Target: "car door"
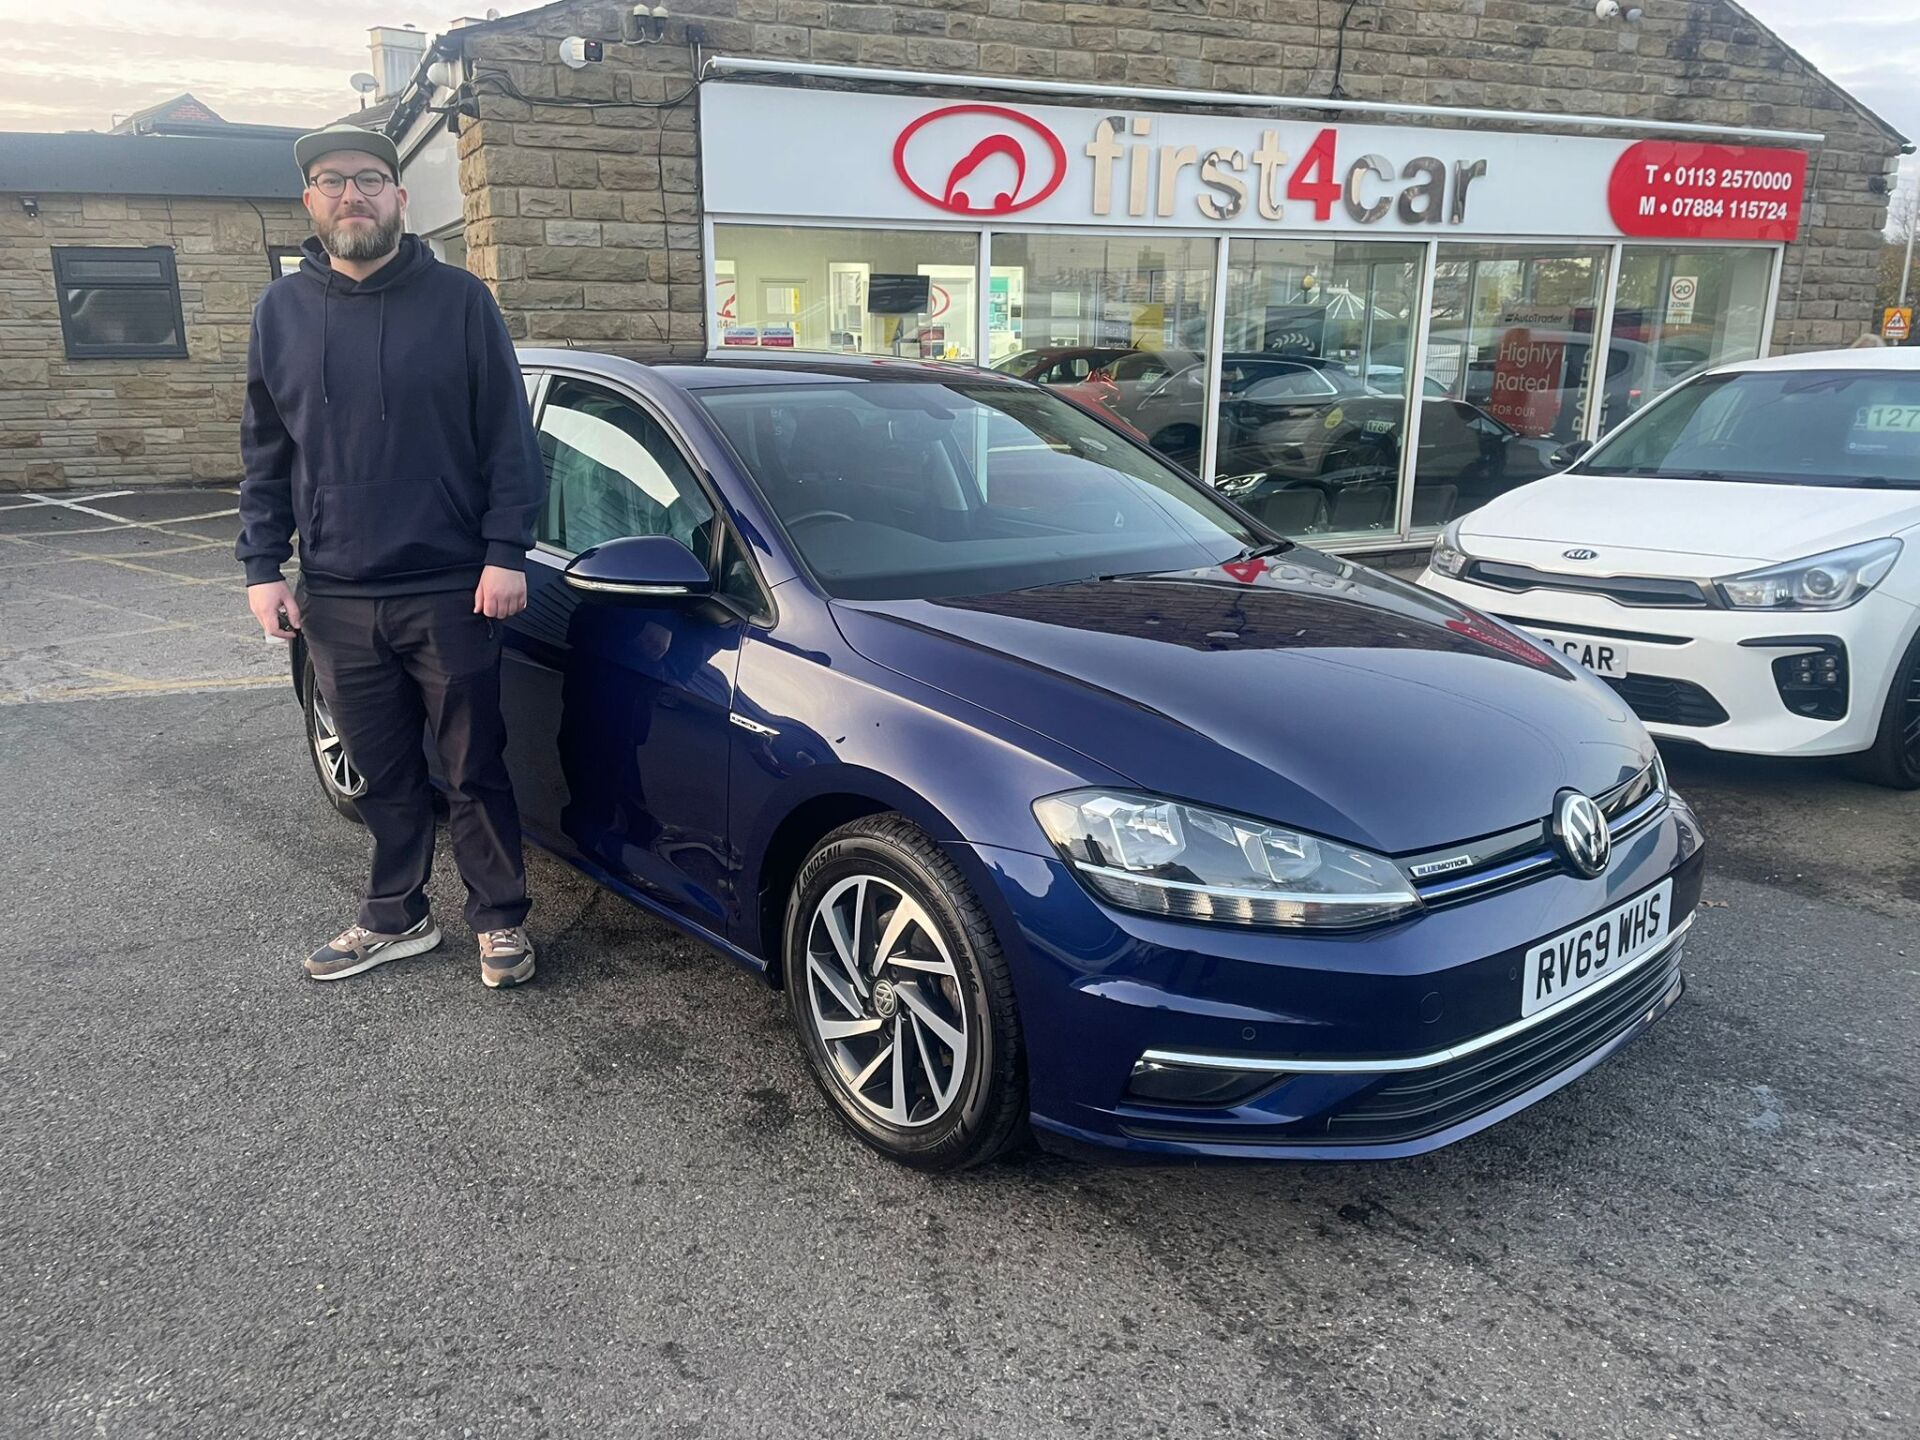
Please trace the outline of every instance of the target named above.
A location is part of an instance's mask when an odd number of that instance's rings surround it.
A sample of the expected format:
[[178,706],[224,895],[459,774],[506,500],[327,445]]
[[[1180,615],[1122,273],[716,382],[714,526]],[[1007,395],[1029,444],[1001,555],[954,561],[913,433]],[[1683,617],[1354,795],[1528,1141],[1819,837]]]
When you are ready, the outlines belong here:
[[[503,691],[509,731],[509,760],[527,829],[557,852],[606,871],[696,924],[724,931],[732,895],[726,826],[729,719],[742,625],[759,593],[749,573],[741,585],[736,545],[695,465],[658,415],[637,397],[598,381],[556,373],[550,378],[536,426],[549,486],[529,564],[529,607],[508,625]],[[613,538],[670,534],[716,567],[726,567],[714,600],[652,604],[624,599],[588,599],[563,581],[564,566],[574,555]]]

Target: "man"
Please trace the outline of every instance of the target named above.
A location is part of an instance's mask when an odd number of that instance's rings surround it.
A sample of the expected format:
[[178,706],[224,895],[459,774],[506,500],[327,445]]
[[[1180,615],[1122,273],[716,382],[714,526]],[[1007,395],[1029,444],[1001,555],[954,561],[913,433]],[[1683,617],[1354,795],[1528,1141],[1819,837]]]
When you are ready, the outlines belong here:
[[[526,607],[525,561],[545,483],[521,374],[502,318],[486,286],[467,272],[440,264],[416,235],[403,233],[406,192],[397,184],[398,152],[388,137],[347,125],[303,136],[294,147],[314,228],[300,270],[269,285],[254,314],[241,442],[245,464],[237,558],[245,565],[249,606],[269,638],[303,635],[338,731],[367,788],[357,805],[374,839],[371,873],[356,922],[305,962],[314,980],[337,980],[437,946],[441,938],[425,897],[436,835],[422,732],[430,730],[446,775],[451,837],[487,987],[518,985],[534,975],[519,819],[504,763],[504,729],[499,702],[501,622]],[[300,590],[290,590],[280,570],[300,537]]]

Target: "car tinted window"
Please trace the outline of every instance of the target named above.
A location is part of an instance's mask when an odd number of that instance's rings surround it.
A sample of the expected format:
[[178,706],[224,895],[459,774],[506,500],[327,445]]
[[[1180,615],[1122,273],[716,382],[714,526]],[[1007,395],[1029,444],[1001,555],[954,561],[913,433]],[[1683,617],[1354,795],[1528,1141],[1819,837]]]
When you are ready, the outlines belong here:
[[1112,361],[1106,368],[1106,373],[1115,381],[1151,381],[1164,378],[1176,369],[1191,363],[1192,357],[1185,355],[1171,356],[1165,353],[1144,351],[1126,354]]
[[1253,379],[1240,393],[1249,400],[1269,400],[1308,397],[1322,397],[1337,393],[1337,387],[1319,370],[1304,367],[1268,373]]
[[1806,370],[1745,372],[1696,378],[1656,401],[1640,419],[1601,444],[1577,469],[1582,473],[1609,475],[1657,475],[1671,478],[1811,484],[1920,486],[1920,371]]
[[854,382],[703,390],[696,396],[728,441],[816,579],[842,599],[931,598],[1092,579],[1102,575],[1211,566],[1263,542],[1207,491],[1072,404],[1031,388],[954,380],[946,383]]
[[608,540],[625,536],[672,535],[704,559],[709,556],[713,511],[681,452],[658,423],[636,403],[606,389],[571,380],[557,379],[540,416],[539,441],[548,478],[546,501],[537,528],[537,539],[575,553]]

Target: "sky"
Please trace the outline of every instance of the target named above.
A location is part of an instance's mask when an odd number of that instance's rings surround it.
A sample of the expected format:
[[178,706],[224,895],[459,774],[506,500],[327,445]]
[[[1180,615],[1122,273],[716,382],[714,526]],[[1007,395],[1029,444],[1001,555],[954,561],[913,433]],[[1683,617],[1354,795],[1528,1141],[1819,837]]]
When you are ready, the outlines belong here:
[[[398,0],[0,0],[0,130],[109,129],[112,119],[188,90],[229,120],[297,125],[332,119],[358,104],[346,77],[367,67],[366,30],[375,25],[412,25],[436,31],[457,15],[536,8],[524,0]],[[1749,11],[1908,136],[1920,142],[1920,35],[1915,0],[1743,0]],[[1681,0],[1636,0],[1652,10]],[[1908,173],[1920,184],[1920,165],[1909,162]]]

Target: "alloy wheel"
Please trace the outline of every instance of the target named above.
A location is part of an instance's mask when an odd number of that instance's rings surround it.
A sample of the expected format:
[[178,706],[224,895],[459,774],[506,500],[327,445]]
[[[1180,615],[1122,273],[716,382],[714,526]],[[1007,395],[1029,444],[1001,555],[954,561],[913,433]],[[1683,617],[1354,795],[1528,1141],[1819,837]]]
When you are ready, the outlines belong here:
[[841,879],[821,898],[808,924],[805,959],[806,1013],[841,1087],[865,1113],[892,1126],[915,1130],[937,1121],[952,1108],[963,1087],[970,1052],[961,978],[940,928],[916,899],[894,883],[871,873]]
[[367,782],[352,764],[324,699],[316,691],[312,700],[312,743],[320,772],[330,788],[344,799],[357,799],[365,793]]

